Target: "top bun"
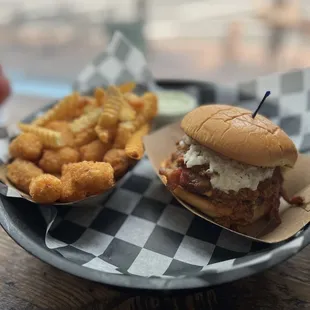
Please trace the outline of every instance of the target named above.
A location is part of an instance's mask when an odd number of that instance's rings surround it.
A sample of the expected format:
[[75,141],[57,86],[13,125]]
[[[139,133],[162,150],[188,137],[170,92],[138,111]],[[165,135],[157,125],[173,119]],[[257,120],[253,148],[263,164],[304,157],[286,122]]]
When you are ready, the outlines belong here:
[[296,162],[298,155],[295,145],[283,130],[264,117],[258,114],[253,120],[251,111],[238,107],[221,104],[212,104],[198,107],[186,115],[181,122],[181,127],[188,136],[195,140],[200,144],[214,151],[227,157],[246,164],[265,167],[288,166],[292,167]]

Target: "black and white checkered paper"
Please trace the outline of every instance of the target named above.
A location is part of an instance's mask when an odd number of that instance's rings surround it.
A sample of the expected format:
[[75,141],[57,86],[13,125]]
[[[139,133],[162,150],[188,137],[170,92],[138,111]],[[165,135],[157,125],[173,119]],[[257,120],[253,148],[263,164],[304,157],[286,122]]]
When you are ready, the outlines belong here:
[[[284,257],[288,258],[310,242],[310,233],[308,228],[289,241],[271,245],[258,243],[225,230],[194,215],[184,208],[175,200],[158,179],[146,156],[118,183],[117,187],[106,202],[87,208],[39,206],[46,221],[47,228],[45,238],[46,246],[71,261],[82,266],[113,274],[131,274],[146,277],[176,277],[194,274],[201,277],[213,275],[217,278],[235,273],[242,276],[242,270],[261,270],[263,266],[268,267],[279,261]],[[264,77],[245,83],[223,87],[214,84],[204,96],[211,102],[237,104],[254,110],[266,91],[270,89],[271,95],[260,111],[284,129],[291,137],[302,152],[310,151],[310,103],[309,99],[310,81],[310,70],[303,70]],[[151,74],[141,53],[119,34],[112,41],[112,46],[81,73],[75,84],[76,89],[84,91],[96,86],[133,80],[143,83],[143,77],[151,78]],[[1,186],[1,193],[7,196],[14,196],[6,186]],[[5,133],[1,140],[8,140]]]

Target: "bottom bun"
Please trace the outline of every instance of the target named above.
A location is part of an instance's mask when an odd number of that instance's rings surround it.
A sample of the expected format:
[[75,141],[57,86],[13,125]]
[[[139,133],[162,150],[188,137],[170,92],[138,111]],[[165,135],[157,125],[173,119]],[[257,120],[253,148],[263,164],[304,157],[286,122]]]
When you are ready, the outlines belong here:
[[[177,188],[172,191],[174,195],[184,202],[195,208],[199,211],[208,216],[215,219],[215,221],[226,218],[227,220],[231,217],[233,213],[233,209],[228,206],[218,206],[214,204],[208,199],[193,193],[186,191],[182,187],[178,186]],[[243,224],[238,220],[236,224],[243,226],[251,224],[264,216],[269,211],[266,207],[262,206],[255,206],[254,209],[254,213],[252,219]],[[165,176],[161,176],[162,181],[166,186],[167,180]],[[230,224],[234,224],[234,222],[232,219],[229,219]]]

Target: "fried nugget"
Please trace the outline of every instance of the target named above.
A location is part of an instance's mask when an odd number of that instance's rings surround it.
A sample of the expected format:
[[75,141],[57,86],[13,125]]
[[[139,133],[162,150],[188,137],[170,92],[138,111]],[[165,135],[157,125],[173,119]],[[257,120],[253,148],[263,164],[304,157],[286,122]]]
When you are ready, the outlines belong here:
[[[79,192],[85,192],[87,196],[98,194],[104,192],[109,189],[113,187],[115,183],[114,176],[114,172],[112,166],[108,163],[101,162],[81,161],[83,162],[67,164],[63,167],[62,174],[62,179],[71,178],[71,190]],[[69,185],[70,182],[67,181]]]
[[12,157],[15,158],[20,158],[25,160],[34,161],[38,160],[40,157],[42,153],[43,145],[40,140],[37,136],[31,133],[22,133],[22,134],[15,138],[11,143],[9,147],[9,151]]
[[26,193],[29,193],[29,186],[32,179],[38,176],[43,174],[43,171],[39,168],[33,163],[29,161],[26,161],[22,159],[15,159],[11,164],[7,165],[7,176],[8,178],[16,187],[17,188]]
[[62,185],[61,180],[54,176],[49,174],[42,174],[32,179],[29,188],[30,195],[35,202],[43,204],[50,204],[55,202],[60,199],[62,189]]
[[75,139],[74,135],[70,129],[69,124],[68,122],[64,121],[52,121],[45,125],[45,128],[53,130],[61,133],[63,141],[66,146],[71,146],[71,147],[75,145]]
[[100,140],[96,140],[84,146],[83,145],[80,149],[81,159],[83,161],[101,161],[103,157],[107,151],[110,147],[110,145],[108,144],[103,144]]
[[112,149],[107,152],[103,158],[103,161],[108,163],[111,164],[111,165],[114,170],[114,175],[116,179],[120,178],[121,177],[127,172],[129,165],[129,159],[125,152],[125,150],[121,149]]
[[[76,189],[70,173],[66,173],[61,176],[61,181],[62,185],[60,201],[63,202],[73,202],[81,200],[85,198],[86,196],[86,191]],[[63,166],[64,167],[68,165]]]
[[41,159],[39,162],[39,167],[43,169],[45,172],[55,174],[60,173],[63,165],[69,163],[71,163],[78,162],[80,158],[79,152],[75,149],[68,147],[64,147],[64,148],[57,150],[45,150]]

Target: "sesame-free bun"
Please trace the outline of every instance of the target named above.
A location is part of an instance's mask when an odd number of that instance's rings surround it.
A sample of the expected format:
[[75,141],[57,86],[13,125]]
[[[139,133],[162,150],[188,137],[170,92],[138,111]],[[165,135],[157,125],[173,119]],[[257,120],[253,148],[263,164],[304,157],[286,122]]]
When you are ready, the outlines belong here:
[[298,155],[295,145],[283,130],[261,115],[257,114],[253,120],[251,111],[238,107],[221,104],[202,105],[188,113],[183,119],[181,123],[181,127],[187,135],[202,145],[214,151],[227,157],[246,164],[265,167],[288,166],[292,167],[296,162]]

